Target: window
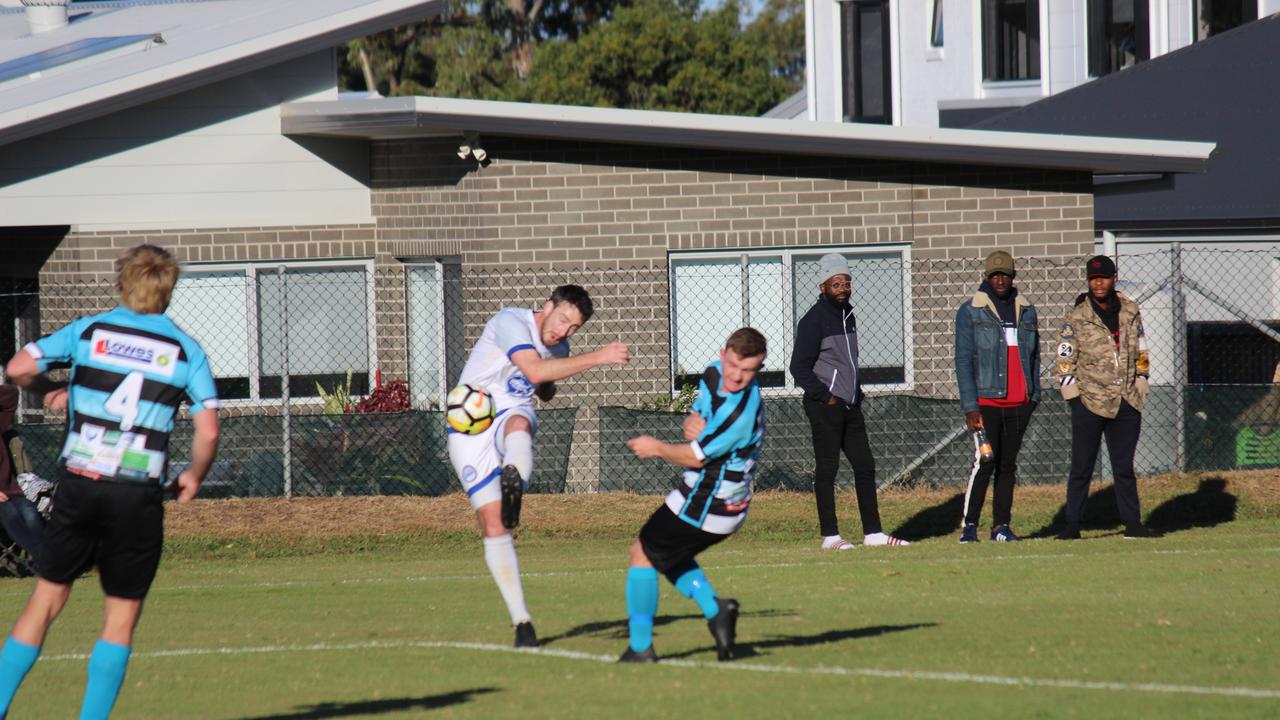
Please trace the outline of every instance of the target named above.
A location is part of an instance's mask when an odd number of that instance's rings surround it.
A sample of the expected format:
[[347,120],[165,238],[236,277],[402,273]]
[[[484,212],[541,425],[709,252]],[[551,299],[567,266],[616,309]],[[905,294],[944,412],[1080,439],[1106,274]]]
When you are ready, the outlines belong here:
[[983,78],[988,81],[1030,80],[1040,78],[1040,41],[1039,0],[983,0]]
[[944,48],[943,0],[934,0],[930,33],[930,46],[936,48]]
[[1090,76],[1099,77],[1129,67],[1150,57],[1149,41],[1150,35],[1147,0],[1090,0],[1088,9],[1089,69]]
[[1193,20],[1194,30],[1194,41],[1199,41],[1258,19],[1258,0],[1197,0],[1193,4],[1195,14]]
[[892,123],[891,64],[889,25],[889,9],[887,0],[848,0],[841,5],[844,121],[886,124]]
[[466,358],[463,349],[463,305],[461,297],[461,266],[456,259],[446,260],[412,261],[406,266],[406,309],[409,369],[408,384],[412,406],[416,409],[438,409],[442,407],[445,394],[457,381]]
[[348,371],[352,374],[351,393],[361,395],[369,393],[371,368],[376,367],[372,329],[372,264],[367,262],[297,263],[280,272],[277,265],[190,265],[179,278],[168,315],[198,341],[206,351],[220,396],[225,399],[275,399],[283,396],[283,377],[289,376],[289,397],[317,397],[317,384],[328,390],[345,383]]
[[759,378],[763,388],[796,389],[788,371],[796,323],[818,298],[818,260],[824,253],[841,251],[849,260],[854,288],[851,299],[858,322],[861,375],[866,388],[903,389],[911,384],[910,247],[829,247],[701,253],[674,253],[670,256],[673,372],[674,387],[696,382],[706,364],[717,357],[726,337],[737,328],[750,324],[764,333],[769,342],[769,356]]

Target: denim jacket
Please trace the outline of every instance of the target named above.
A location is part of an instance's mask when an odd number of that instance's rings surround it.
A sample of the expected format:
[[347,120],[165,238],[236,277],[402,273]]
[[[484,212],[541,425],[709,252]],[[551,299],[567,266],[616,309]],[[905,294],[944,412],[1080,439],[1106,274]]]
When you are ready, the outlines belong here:
[[[956,316],[955,363],[962,413],[978,410],[978,398],[1001,398],[1007,394],[1007,365],[1008,349],[999,315],[987,293],[980,290],[968,301],[961,305]],[[1041,400],[1040,375],[1041,364],[1038,330],[1038,318],[1035,306],[1018,294],[1015,298],[1015,307],[1019,352],[1029,400],[1037,403]]]

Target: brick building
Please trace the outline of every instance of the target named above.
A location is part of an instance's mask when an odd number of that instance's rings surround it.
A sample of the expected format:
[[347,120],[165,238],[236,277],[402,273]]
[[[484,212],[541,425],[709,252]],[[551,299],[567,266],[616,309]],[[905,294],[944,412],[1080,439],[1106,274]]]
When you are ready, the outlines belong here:
[[[97,33],[141,37],[163,21],[177,24],[151,52],[98,61],[80,76],[0,82],[0,108],[25,101],[28,113],[0,113],[0,239],[23,260],[7,267],[7,282],[37,289],[38,302],[13,303],[4,358],[38,333],[114,302],[110,265],[124,248],[146,241],[174,249],[186,268],[171,313],[208,347],[221,392],[234,408],[278,411],[283,399],[314,410],[317,390],[353,373],[352,392],[365,394],[379,376],[407,379],[420,409],[439,402],[485,319],[501,305],[537,303],[558,282],[580,282],[597,297],[598,315],[574,341],[581,349],[619,338],[634,346],[632,367],[604,369],[565,384],[555,406],[577,409],[574,444],[595,443],[596,405],[640,403],[678,389],[730,329],[749,322],[764,329],[774,343],[765,384],[780,394],[793,394],[785,368],[795,316],[813,302],[817,256],[836,248],[851,257],[864,331],[869,390],[924,397],[950,397],[951,316],[973,284],[981,258],[997,246],[1037,262],[1019,280],[1037,287],[1044,317],[1058,316],[1080,280],[1076,260],[1094,248],[1093,173],[1174,173],[1200,170],[1212,144],[871,126],[425,98],[345,99],[333,88],[333,50],[316,49],[434,11],[436,3],[346,0],[285,6],[314,14],[305,25],[273,14],[223,26],[223,50],[177,85],[158,78],[196,60],[169,50],[196,43],[207,13],[237,13],[236,1],[214,4],[124,4],[61,29],[4,44],[0,62]],[[19,38],[20,11],[0,10],[0,32]],[[275,21],[272,53],[264,53],[257,30]],[[572,482],[593,485],[589,462],[570,472]],[[109,103],[102,99],[102,86],[119,88]]]

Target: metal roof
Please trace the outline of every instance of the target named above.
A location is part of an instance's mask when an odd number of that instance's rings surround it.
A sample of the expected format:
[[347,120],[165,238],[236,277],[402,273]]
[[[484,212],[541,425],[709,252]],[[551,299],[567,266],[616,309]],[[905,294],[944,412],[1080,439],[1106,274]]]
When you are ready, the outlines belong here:
[[65,27],[35,35],[29,33],[23,8],[0,8],[0,64],[39,55],[86,39],[135,35],[160,36],[160,40],[137,52],[76,59],[74,71],[20,76],[0,84],[0,145],[257,69],[341,44],[347,40],[432,16],[443,7],[445,0],[209,0],[191,2],[133,0],[129,2],[78,3],[70,5],[71,23]]
[[299,102],[282,105],[282,127],[285,134],[367,138],[428,137],[483,133],[505,136],[707,148],[791,154],[1085,170],[1097,172],[1200,172],[1214,149],[1213,143],[922,128],[850,123],[802,122],[780,119],[422,97],[403,97],[353,101]]
[[1095,200],[1096,225],[1102,229],[1208,228],[1270,225],[1280,224],[1280,196],[1275,192],[1280,179],[1280,52],[1280,15],[1273,15],[983,122],[975,126],[982,129],[1084,135],[1124,135],[1217,141],[1218,148],[1203,174],[1147,178],[1096,185]]

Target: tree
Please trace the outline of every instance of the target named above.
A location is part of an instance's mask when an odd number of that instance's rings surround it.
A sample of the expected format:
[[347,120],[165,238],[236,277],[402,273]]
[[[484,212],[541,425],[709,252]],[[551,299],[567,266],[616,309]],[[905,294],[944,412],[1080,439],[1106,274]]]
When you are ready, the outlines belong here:
[[530,72],[536,44],[551,39],[575,40],[583,33],[606,19],[620,0],[449,0],[441,14],[414,24],[350,42],[339,56],[339,87],[346,89],[371,89],[385,95],[427,94],[490,99],[510,99]]
[[642,0],[630,6],[617,8],[612,18],[582,36],[577,42],[558,41],[544,43],[539,49],[524,99],[536,102],[729,114],[759,115],[793,92],[793,82],[779,73],[779,63],[763,29],[742,29],[738,0],[728,0],[717,10],[699,14],[696,0]]
[[449,0],[443,12],[434,18],[349,43],[340,60],[340,88],[372,88],[384,95],[424,95],[750,115],[760,114],[795,91],[801,84],[804,65],[803,0],[765,0],[761,12],[744,28],[739,0],[728,0],[717,10],[701,12],[699,0]]

